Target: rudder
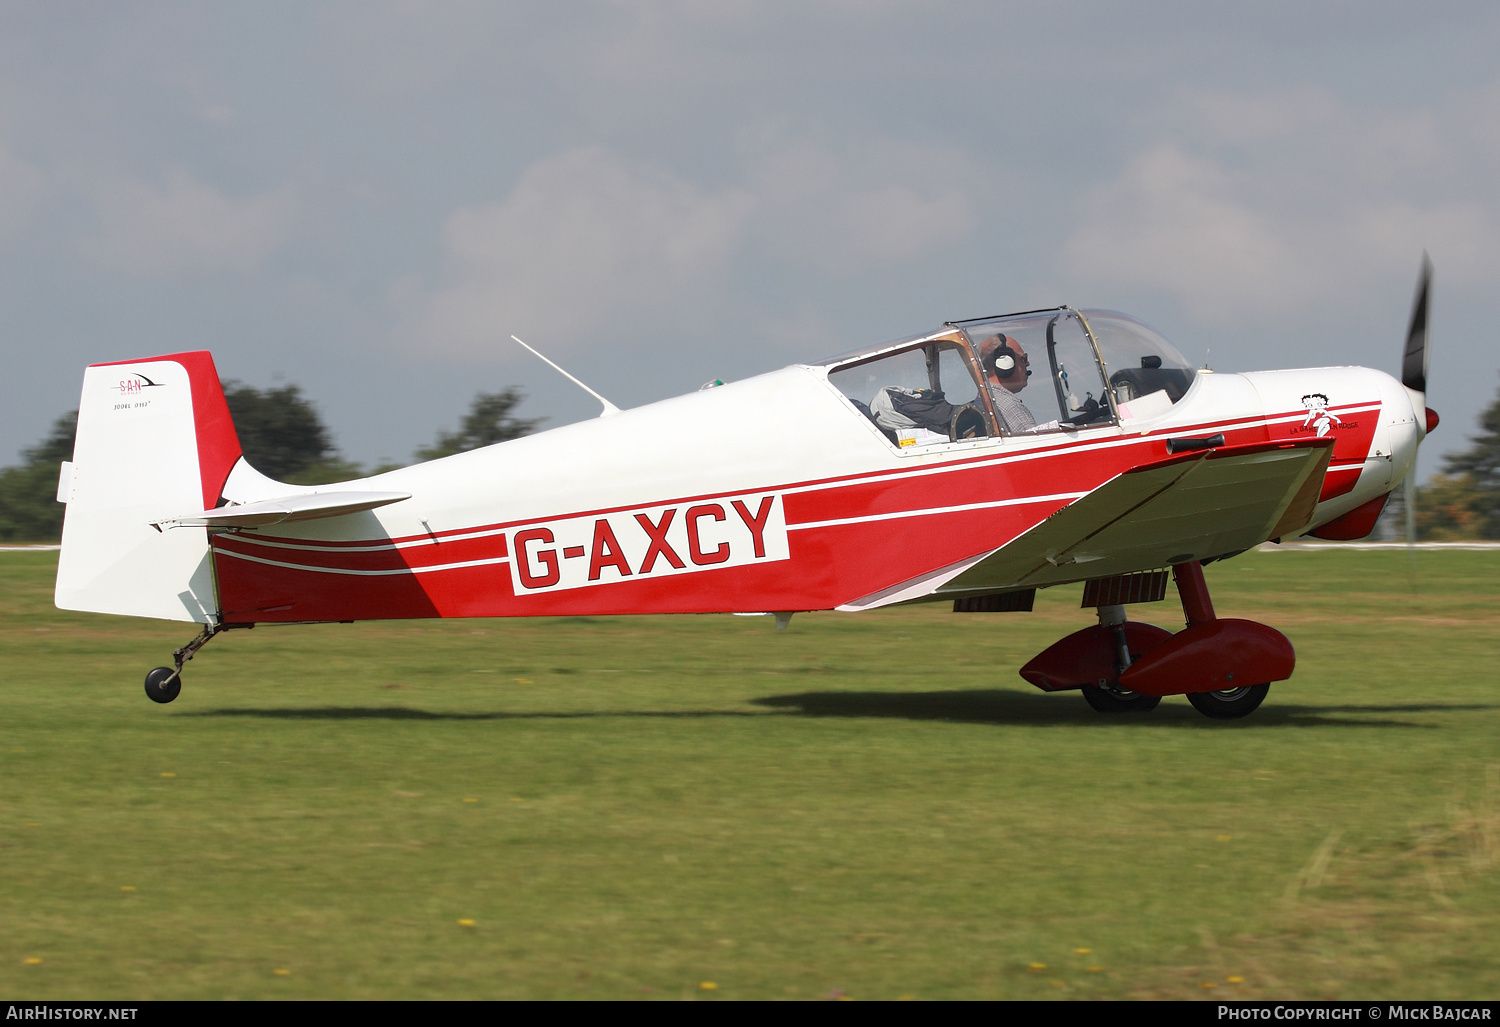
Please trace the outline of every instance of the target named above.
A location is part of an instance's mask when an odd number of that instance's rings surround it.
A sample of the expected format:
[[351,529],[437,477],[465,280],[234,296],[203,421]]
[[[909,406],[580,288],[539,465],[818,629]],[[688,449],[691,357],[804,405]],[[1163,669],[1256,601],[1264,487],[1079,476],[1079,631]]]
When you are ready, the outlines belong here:
[[206,350],[87,367],[80,401],[74,458],[60,479],[59,499],[67,503],[55,595],[56,606],[64,609],[212,623],[219,614],[207,530],[201,527],[156,528],[153,524],[216,506],[226,478],[242,453],[212,357]]

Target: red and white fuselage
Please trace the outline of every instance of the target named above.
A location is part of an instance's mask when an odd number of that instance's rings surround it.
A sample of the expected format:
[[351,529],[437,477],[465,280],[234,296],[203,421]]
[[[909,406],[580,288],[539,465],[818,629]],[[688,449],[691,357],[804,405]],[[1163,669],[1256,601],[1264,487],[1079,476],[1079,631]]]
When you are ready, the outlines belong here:
[[[1103,423],[901,447],[829,378],[849,361],[801,365],[466,453],[333,486],[295,487],[262,477],[240,457],[206,353],[89,367],[81,403],[78,451],[59,498],[70,501],[56,598],[60,607],[226,624],[438,617],[852,610],[936,597],[989,554],[1020,544],[1042,522],[1133,469],[1172,462],[1169,441],[1223,435],[1214,450],[1250,453],[1306,445],[1330,450],[1310,518],[1284,534],[1303,534],[1342,520],[1344,535],[1367,532],[1381,501],[1408,471],[1426,427],[1419,398],[1383,372],[1353,367],[1233,374],[1198,372],[1178,401],[1135,417],[1124,403]],[[1076,554],[1027,579],[967,580],[968,593],[1086,580],[1103,568]],[[247,526],[227,519],[234,511],[302,498],[338,509]],[[1180,552],[1142,550],[1138,566],[1110,563],[1109,574],[1228,555],[1203,542]],[[386,496],[354,510],[354,496]],[[145,394],[158,409],[133,407]]]

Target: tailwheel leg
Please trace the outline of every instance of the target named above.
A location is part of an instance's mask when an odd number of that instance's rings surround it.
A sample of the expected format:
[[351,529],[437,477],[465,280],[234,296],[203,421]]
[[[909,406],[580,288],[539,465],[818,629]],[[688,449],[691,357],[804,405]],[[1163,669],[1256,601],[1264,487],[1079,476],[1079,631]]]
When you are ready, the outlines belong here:
[[215,636],[232,627],[253,627],[253,624],[237,625],[221,625],[207,624],[196,638],[173,652],[174,667],[156,667],[146,675],[144,686],[147,697],[157,703],[171,703],[181,692],[181,674],[185,662],[190,661],[199,649]]
[[1115,651],[1114,678],[1094,684],[1084,684],[1081,689],[1084,699],[1095,711],[1104,713],[1147,712],[1156,708],[1160,702],[1160,697],[1143,695],[1117,685],[1118,678],[1134,661],[1125,629],[1126,616],[1123,604],[1098,607],[1100,625],[1109,631]]

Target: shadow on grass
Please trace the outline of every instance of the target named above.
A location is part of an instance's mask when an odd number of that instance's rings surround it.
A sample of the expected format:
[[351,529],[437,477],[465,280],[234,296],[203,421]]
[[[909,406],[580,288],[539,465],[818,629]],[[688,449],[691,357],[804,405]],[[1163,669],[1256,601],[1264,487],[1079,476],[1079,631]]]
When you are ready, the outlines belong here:
[[1393,718],[1389,715],[1468,712],[1500,709],[1500,704],[1465,704],[1432,702],[1280,706],[1272,701],[1242,721],[1214,721],[1199,714],[1182,697],[1172,697],[1149,714],[1104,715],[1094,712],[1077,696],[989,689],[921,692],[812,692],[764,697],[752,701],[765,711],[733,710],[432,711],[403,706],[235,708],[188,712],[182,716],[211,718],[238,717],[293,720],[376,720],[477,721],[659,718],[670,719],[742,718],[786,715],[810,717],[889,718],[1001,725],[1094,726],[1164,725],[1194,727],[1323,727],[1434,728],[1438,726]]
[[813,692],[754,699],[755,703],[809,717],[880,717],[974,723],[1072,726],[1090,724],[1102,726],[1164,724],[1187,726],[1301,727],[1335,726],[1431,728],[1435,725],[1385,718],[1391,714],[1458,712],[1500,709],[1500,704],[1400,703],[1278,706],[1273,699],[1242,721],[1215,721],[1198,713],[1183,697],[1169,697],[1156,710],[1145,714],[1098,714],[1088,707],[1079,696],[994,689],[918,692]]
[[706,718],[763,717],[779,715],[780,711],[725,710],[517,711],[432,711],[400,706],[377,706],[379,707],[237,708],[184,712],[180,716],[209,718],[236,717],[295,720],[409,720],[432,721],[483,721],[624,718],[676,718],[685,719]]

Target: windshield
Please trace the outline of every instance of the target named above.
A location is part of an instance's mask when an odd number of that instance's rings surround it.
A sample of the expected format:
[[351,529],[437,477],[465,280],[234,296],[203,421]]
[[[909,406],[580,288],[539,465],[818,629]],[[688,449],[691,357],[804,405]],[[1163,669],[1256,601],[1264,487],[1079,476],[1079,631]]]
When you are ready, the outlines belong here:
[[963,323],[962,327],[979,357],[990,397],[1006,434],[1030,434],[1114,423],[1114,416],[1093,344],[1077,312],[1066,308]]
[[1098,344],[1122,420],[1141,419],[1163,413],[1184,396],[1195,378],[1195,371],[1175,347],[1148,325],[1127,315],[1112,311],[1088,310],[1082,312]]

